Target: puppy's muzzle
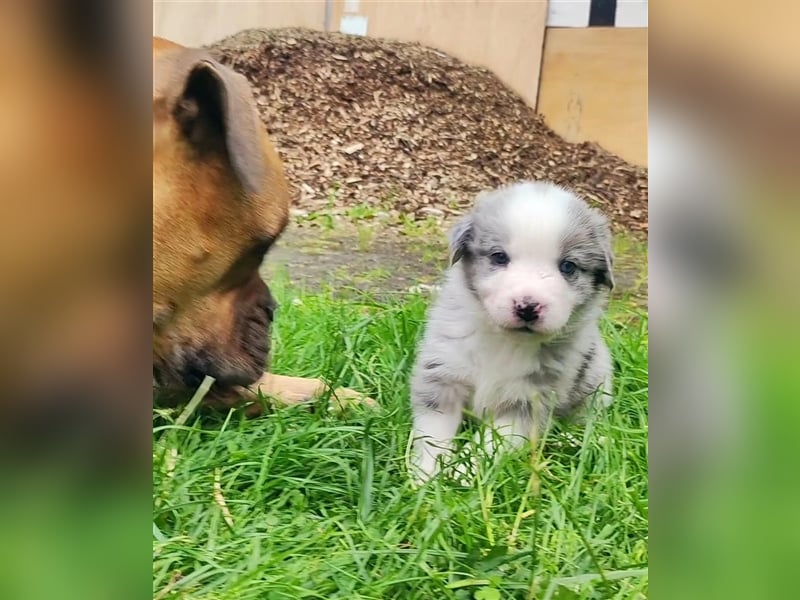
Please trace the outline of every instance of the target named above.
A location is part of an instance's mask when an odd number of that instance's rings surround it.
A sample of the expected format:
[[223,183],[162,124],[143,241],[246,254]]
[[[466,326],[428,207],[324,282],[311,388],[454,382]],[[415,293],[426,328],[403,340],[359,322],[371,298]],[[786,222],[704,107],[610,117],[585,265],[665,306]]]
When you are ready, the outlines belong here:
[[517,318],[526,323],[534,323],[539,319],[541,312],[541,305],[525,297],[522,301],[515,301],[514,306],[514,313]]

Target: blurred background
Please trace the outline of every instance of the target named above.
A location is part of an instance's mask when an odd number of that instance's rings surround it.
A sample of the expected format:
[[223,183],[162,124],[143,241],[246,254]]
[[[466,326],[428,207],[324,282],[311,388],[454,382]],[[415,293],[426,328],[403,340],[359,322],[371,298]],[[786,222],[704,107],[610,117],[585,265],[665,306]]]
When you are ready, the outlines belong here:
[[650,310],[653,339],[650,356],[650,448],[652,585],[666,597],[695,598],[786,597],[794,593],[787,557],[798,555],[798,522],[791,508],[799,502],[796,436],[788,430],[798,422],[797,347],[797,247],[799,51],[794,31],[799,5],[791,2],[678,2],[655,4],[650,14],[649,146],[652,226],[650,230]]
[[133,4],[70,0],[36,0],[0,3],[0,319],[0,468],[5,488],[0,503],[1,553],[0,595],[9,598],[91,598],[139,596],[149,593],[149,486],[150,365],[150,182],[148,177],[150,82],[148,55],[150,15]]

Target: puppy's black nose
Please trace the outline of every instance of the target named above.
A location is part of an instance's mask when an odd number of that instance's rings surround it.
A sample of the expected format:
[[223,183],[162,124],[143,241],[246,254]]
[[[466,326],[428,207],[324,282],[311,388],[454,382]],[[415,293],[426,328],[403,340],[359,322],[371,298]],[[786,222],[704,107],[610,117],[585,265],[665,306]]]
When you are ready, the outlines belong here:
[[526,323],[535,322],[539,316],[539,304],[535,302],[524,302],[519,304],[515,304],[514,310],[517,317]]

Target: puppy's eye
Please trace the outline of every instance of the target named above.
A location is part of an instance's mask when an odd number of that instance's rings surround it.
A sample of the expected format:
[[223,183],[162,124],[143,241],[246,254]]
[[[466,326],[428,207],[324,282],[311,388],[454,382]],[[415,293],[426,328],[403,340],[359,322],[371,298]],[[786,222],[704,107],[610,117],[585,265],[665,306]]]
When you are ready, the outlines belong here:
[[499,266],[503,266],[507,265],[510,261],[509,257],[506,253],[501,251],[497,251],[489,255],[489,258],[492,265]]
[[567,275],[572,275],[577,270],[577,266],[574,262],[567,260],[562,260],[559,265],[559,269],[562,274]]

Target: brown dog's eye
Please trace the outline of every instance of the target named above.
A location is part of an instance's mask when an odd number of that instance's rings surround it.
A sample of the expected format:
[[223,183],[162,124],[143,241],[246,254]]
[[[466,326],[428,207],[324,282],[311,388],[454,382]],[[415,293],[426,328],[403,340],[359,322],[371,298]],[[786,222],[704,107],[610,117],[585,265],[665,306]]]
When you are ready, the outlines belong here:
[[269,238],[264,238],[258,240],[254,245],[250,251],[260,256],[262,259],[273,243],[273,239]]
[[263,260],[266,253],[271,245],[271,240],[264,239],[257,242],[246,251],[231,267],[221,281],[221,287],[224,289],[229,289],[237,287],[246,283],[259,268]]

